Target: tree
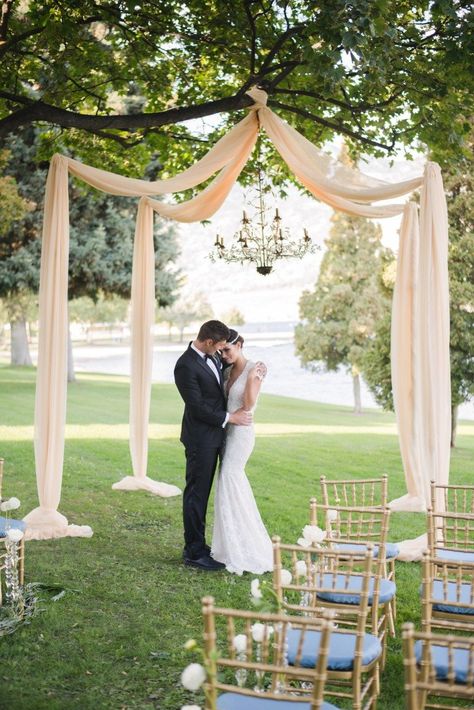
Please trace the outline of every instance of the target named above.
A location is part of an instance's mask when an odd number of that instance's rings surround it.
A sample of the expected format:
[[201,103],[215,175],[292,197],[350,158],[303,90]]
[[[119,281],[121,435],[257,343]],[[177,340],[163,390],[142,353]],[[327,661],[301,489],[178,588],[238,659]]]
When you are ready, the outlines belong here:
[[[471,161],[464,161],[444,170],[444,181],[448,204],[449,238],[448,261],[450,294],[450,340],[452,433],[451,438],[451,446],[455,446],[458,406],[474,397],[474,181]],[[388,304],[385,313],[377,325],[375,336],[366,354],[363,366],[364,377],[377,402],[386,409],[393,409],[393,399],[390,364],[390,332],[391,314]],[[388,288],[393,293],[394,278]]]
[[239,326],[245,324],[245,318],[241,311],[237,307],[233,307],[224,313],[221,318],[223,322],[230,326]]
[[204,293],[199,292],[197,293],[189,293],[186,295],[182,295],[176,303],[169,307],[161,309],[159,313],[159,319],[169,325],[170,339],[171,337],[171,329],[174,325],[179,331],[179,342],[183,341],[185,328],[191,324],[208,320],[213,317],[213,311],[207,297]]
[[383,312],[385,299],[378,286],[378,275],[388,251],[381,245],[381,229],[372,222],[360,217],[353,217],[338,213],[333,216],[331,229],[326,244],[327,249],[323,258],[317,283],[314,292],[304,291],[300,300],[300,316],[303,320],[295,329],[295,340],[296,350],[304,366],[315,369],[321,366],[328,370],[337,370],[341,365],[352,371],[354,394],[354,412],[361,413],[360,386],[360,376],[364,353],[374,333],[375,324]]
[[[297,121],[308,138],[320,144],[335,134],[344,135],[356,148],[377,154],[395,151],[396,142],[411,145],[417,140],[459,155],[467,132],[466,116],[472,115],[474,73],[471,66],[473,6],[465,0],[373,0],[369,2],[290,0],[236,0],[230,3],[207,0],[163,0],[158,6],[153,0],[116,2],[56,0],[3,3],[0,13],[0,135],[6,136],[20,127],[40,122],[49,128],[50,143],[44,150],[50,155],[57,142],[74,147],[74,153],[111,169],[115,160],[122,172],[140,174],[151,153],[157,150],[167,170],[174,172],[207,151],[206,141],[183,121],[221,114],[223,118],[216,131],[222,130],[231,114],[252,104],[245,91],[256,83],[269,92],[269,105],[293,124]],[[131,89],[144,97],[132,111],[123,111],[123,101]]]
[[[69,299],[89,296],[95,301],[100,296],[116,295],[129,299],[130,295],[136,201],[128,198],[105,195],[71,180],[69,282]],[[41,242],[42,205],[48,164],[39,161],[44,135],[32,126],[9,138],[10,157],[6,169],[7,173],[16,179],[21,195],[31,203],[32,209],[2,237],[0,265],[0,296],[12,304],[12,364],[27,364],[29,356],[26,334],[26,314],[20,308],[26,294],[37,293],[39,285],[39,273]],[[165,306],[174,302],[178,274],[172,265],[178,254],[174,227],[162,220],[156,220],[154,229],[156,293],[158,305]],[[145,177],[157,167],[152,165]]]
[[[14,222],[22,218],[28,210],[31,205],[18,193],[18,186],[15,179],[8,174],[7,176],[0,176],[0,238],[9,230]],[[0,171],[3,171],[9,156],[9,150],[2,150],[0,153]]]
[[9,229],[2,236],[0,250],[0,297],[4,300],[10,321],[11,343],[11,363],[15,365],[32,365],[28,346],[27,325],[31,304],[31,296],[39,291],[39,268],[41,253],[41,220],[44,192],[47,172],[46,165],[38,161],[38,141],[39,131],[33,125],[24,129],[16,136],[11,136],[7,142],[8,158],[4,169],[5,177],[16,181],[19,195],[28,202],[30,208],[21,219],[12,222]]

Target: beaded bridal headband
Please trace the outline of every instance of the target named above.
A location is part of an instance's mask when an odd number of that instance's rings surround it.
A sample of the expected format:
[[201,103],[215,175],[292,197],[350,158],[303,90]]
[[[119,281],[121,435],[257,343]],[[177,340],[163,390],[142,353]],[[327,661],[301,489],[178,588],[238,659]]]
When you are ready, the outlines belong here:
[[230,341],[228,339],[227,343],[230,344],[235,344],[240,336],[238,332],[234,339]]

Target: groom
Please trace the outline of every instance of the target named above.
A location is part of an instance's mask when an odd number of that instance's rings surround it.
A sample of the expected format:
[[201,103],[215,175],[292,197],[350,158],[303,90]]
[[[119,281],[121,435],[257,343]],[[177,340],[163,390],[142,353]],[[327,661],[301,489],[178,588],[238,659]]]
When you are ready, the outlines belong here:
[[207,571],[215,571],[225,567],[210,556],[210,549],[205,540],[205,522],[209,496],[219,456],[225,437],[225,427],[228,422],[239,425],[251,425],[252,414],[241,409],[231,414],[226,411],[226,405],[221,364],[218,351],[224,347],[229,336],[229,329],[221,321],[211,320],[202,325],[196,338],[178,360],[174,371],[175,383],[185,404],[180,440],[185,447],[186,465],[186,484],[183,496],[184,548],[183,557],[185,564]]

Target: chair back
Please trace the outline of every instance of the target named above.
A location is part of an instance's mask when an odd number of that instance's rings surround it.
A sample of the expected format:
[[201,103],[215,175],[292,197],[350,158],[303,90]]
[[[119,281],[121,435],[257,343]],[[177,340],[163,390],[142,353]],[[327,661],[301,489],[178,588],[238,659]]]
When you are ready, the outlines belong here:
[[465,513],[474,514],[474,485],[446,485],[436,484],[434,480],[430,482],[431,500],[431,507],[434,511],[456,513],[461,514]]
[[318,503],[313,497],[310,502],[310,517],[311,525],[320,525],[326,533],[326,544],[336,547],[340,544],[350,544],[363,547],[369,543],[378,547],[374,555],[381,567],[385,567],[386,548],[390,516],[391,512],[389,508],[344,507],[340,506],[333,508]]
[[[428,538],[428,546],[430,554],[437,557],[442,557],[444,551],[474,553],[474,514],[436,511],[430,508],[427,512]],[[449,554],[449,558],[453,557],[453,554]]]
[[[403,628],[403,637],[406,703],[408,710],[424,710],[424,708],[444,708],[455,710],[466,705],[460,705],[460,701],[465,700],[468,707],[472,707],[474,696],[474,637],[466,637],[435,634],[428,632],[415,632],[413,623],[404,623]],[[453,704],[445,702],[449,698],[455,700]],[[440,697],[444,698],[442,704],[438,701]]]
[[[206,710],[215,710],[218,693],[225,692],[255,698],[310,704],[311,710],[316,710],[322,707],[330,633],[333,626],[328,615],[319,619],[296,617],[281,614],[239,610],[215,607],[213,597],[204,597],[202,601],[206,666],[209,672],[206,687]],[[316,631],[320,633],[319,649],[316,666],[311,668],[305,667],[302,662],[302,648],[307,633]],[[301,635],[300,646],[291,666],[286,662],[286,640],[290,628],[299,630]]]
[[298,545],[282,543],[277,535],[273,539],[274,561],[273,586],[278,600],[284,610],[294,615],[300,614],[310,618],[319,617],[323,608],[332,610],[337,621],[338,633],[356,634],[354,672],[360,672],[363,645],[369,611],[369,595],[375,593],[371,587],[373,576],[373,554],[371,544],[363,553],[342,551],[332,548],[319,547],[303,548]]
[[474,562],[470,562],[451,560],[443,560],[424,552],[422,563],[422,630],[429,632],[434,628],[466,631],[474,635]]
[[340,506],[347,507],[386,507],[388,502],[388,476],[385,474],[379,478],[363,479],[329,480],[324,476],[320,476],[320,481],[323,504],[330,507],[336,507]]

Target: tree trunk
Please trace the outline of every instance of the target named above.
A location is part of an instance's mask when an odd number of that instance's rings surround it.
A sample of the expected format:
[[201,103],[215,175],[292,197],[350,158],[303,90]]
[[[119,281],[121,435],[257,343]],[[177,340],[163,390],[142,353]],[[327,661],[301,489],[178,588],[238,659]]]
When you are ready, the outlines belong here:
[[70,327],[70,324],[68,327],[68,353],[67,376],[67,382],[75,382],[76,380],[74,368],[74,364],[72,342]]
[[30,354],[27,333],[27,325],[25,319],[16,319],[10,321],[11,331],[11,365],[27,366],[31,366],[32,362]]
[[451,410],[451,439],[450,444],[451,448],[455,448],[455,443],[457,430],[458,414],[458,405],[452,405]]
[[352,375],[353,379],[354,408],[354,414],[361,414],[362,412],[361,402],[360,383],[360,376],[358,372],[353,371]]

